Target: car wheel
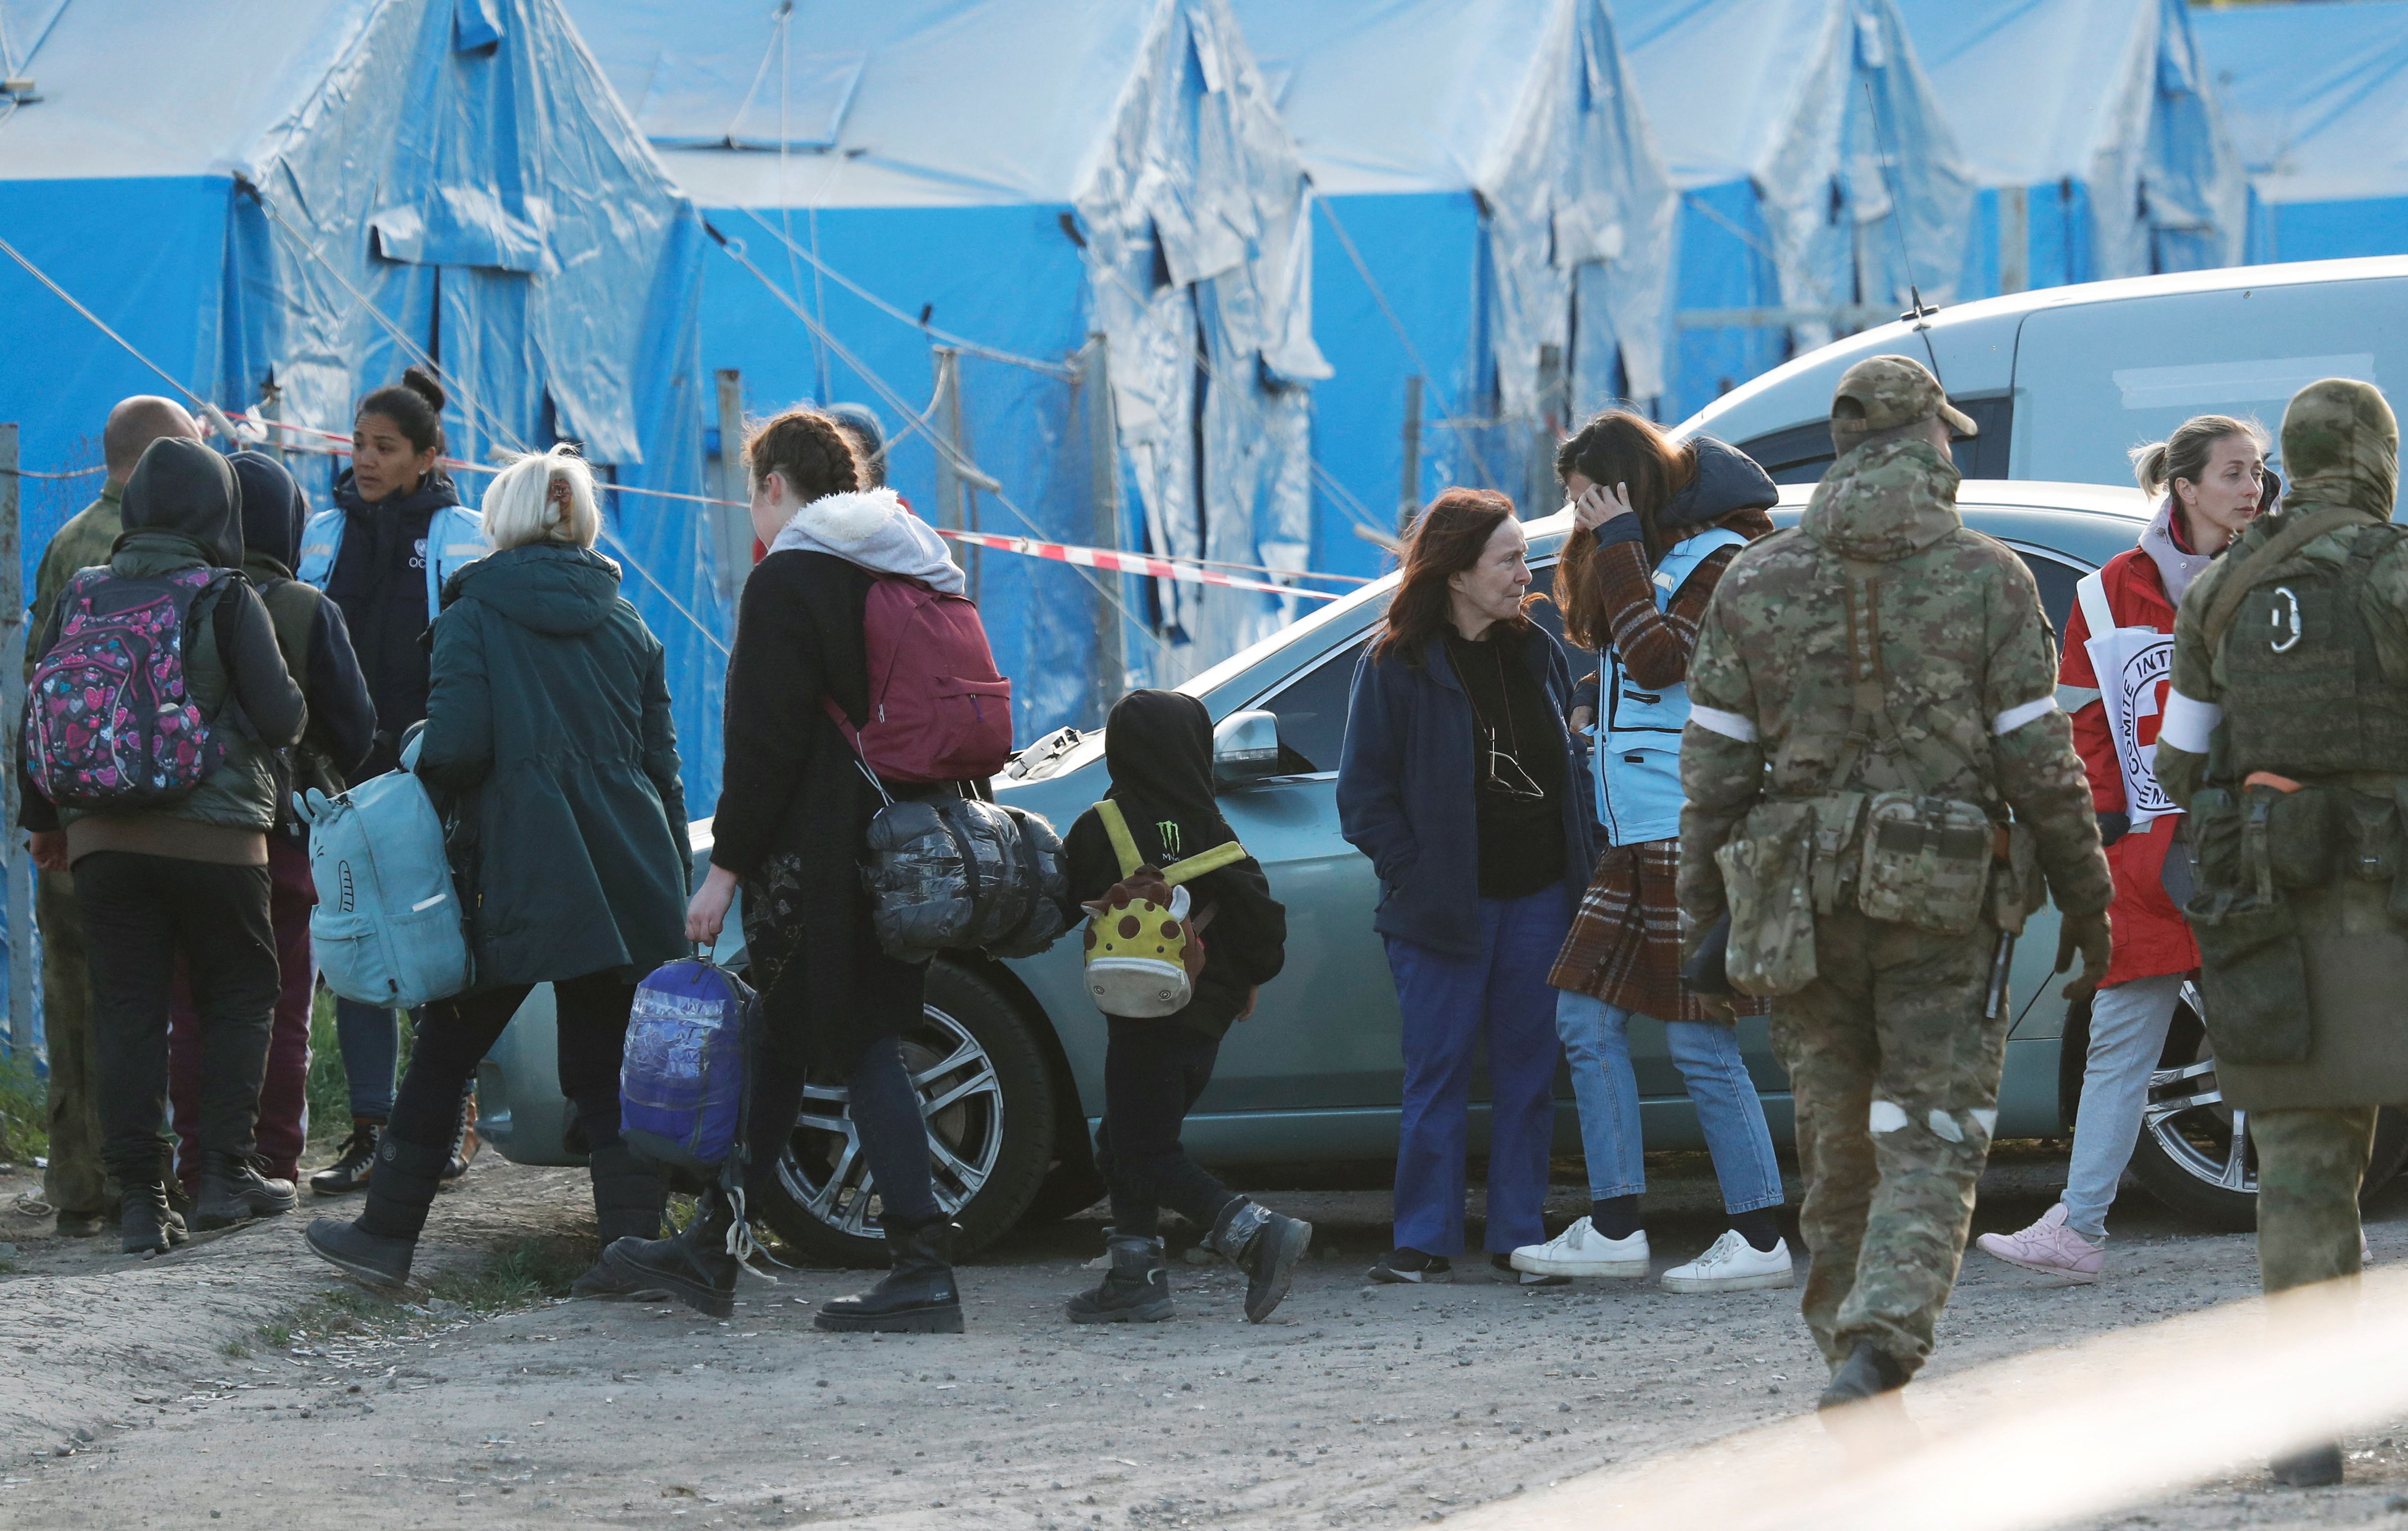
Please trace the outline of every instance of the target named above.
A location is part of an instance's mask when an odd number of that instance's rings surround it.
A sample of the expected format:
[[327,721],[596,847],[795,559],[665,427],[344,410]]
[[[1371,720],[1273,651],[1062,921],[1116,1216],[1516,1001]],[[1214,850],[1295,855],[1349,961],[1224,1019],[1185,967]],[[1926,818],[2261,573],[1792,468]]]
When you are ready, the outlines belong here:
[[[1028,1021],[994,986],[964,967],[941,960],[931,964],[923,1017],[900,1040],[927,1125],[935,1192],[941,1208],[964,1228],[956,1255],[974,1253],[1012,1227],[1035,1198],[1054,1156],[1055,1102],[1053,1081]],[[848,1109],[848,1090],[840,1083],[815,1079],[807,1086],[802,1106],[767,1189],[752,1210],[781,1237],[818,1263],[866,1267],[886,1264],[880,1200]]]
[[[2185,982],[2170,1030],[2166,1048],[2150,1078],[2140,1135],[2130,1165],[2136,1178],[2159,1201],[2184,1218],[2223,1231],[2247,1232],[2256,1229],[2257,1163],[2247,1128],[2247,1113],[2226,1105],[2216,1084],[2214,1059],[2201,1018],[2204,1008],[2196,983]],[[2389,1107],[2380,1112],[2362,1195],[2371,1195],[2395,1177],[2408,1161],[2408,1116]]]

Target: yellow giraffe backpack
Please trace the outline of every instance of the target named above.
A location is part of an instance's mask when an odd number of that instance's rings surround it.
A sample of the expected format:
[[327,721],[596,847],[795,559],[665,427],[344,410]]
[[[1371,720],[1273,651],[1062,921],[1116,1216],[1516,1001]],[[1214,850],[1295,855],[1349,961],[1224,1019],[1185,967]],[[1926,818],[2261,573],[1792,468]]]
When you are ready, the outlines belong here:
[[1092,999],[1106,1015],[1136,1018],[1166,1018],[1184,1008],[1192,1000],[1194,980],[1205,962],[1202,932],[1212,917],[1211,908],[1191,921],[1192,896],[1184,882],[1247,858],[1248,852],[1235,840],[1177,862],[1166,871],[1143,862],[1117,802],[1108,799],[1094,806],[1116,853],[1123,878],[1100,900],[1085,904],[1091,915],[1084,939],[1086,985]]

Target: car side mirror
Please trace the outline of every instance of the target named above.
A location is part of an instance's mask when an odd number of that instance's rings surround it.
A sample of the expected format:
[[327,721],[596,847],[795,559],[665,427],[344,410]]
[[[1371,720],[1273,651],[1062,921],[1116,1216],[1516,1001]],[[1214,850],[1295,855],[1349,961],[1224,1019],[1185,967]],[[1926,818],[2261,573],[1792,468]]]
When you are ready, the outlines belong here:
[[1277,715],[1268,710],[1240,711],[1222,719],[1215,727],[1213,768],[1216,786],[1223,787],[1238,787],[1280,774],[1281,754]]

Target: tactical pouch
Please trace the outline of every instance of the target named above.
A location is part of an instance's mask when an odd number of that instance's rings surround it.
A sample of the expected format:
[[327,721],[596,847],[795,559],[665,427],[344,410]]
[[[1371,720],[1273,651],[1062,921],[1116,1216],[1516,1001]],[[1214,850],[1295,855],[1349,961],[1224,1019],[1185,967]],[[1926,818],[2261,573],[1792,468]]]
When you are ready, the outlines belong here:
[[1818,976],[1812,882],[1814,818],[1811,804],[1799,802],[1763,802],[1751,811],[1742,825],[1742,833],[1716,850],[1731,922],[1725,966],[1731,985],[1742,992],[1765,998],[1797,993]]
[[2200,892],[2186,909],[2202,955],[2201,986],[2206,1028],[2217,1060],[2243,1065],[2296,1063],[2308,1057],[2312,1034],[2303,955],[2293,904],[2277,895],[2268,900],[2229,888]]
[[2252,816],[2258,802],[2265,804],[2265,852],[2273,884],[2281,888],[2301,888],[2324,887],[2333,879],[2339,840],[2333,794],[2311,786],[2287,792],[2262,786],[2248,787]]
[[2193,798],[2186,827],[2192,850],[2195,876],[2200,890],[2241,888],[2250,881],[2243,866],[2242,851],[2242,813],[2239,801],[2228,787],[2211,787],[2199,790]]
[[1976,803],[1889,790],[1872,798],[1867,809],[1857,890],[1857,905],[1866,917],[1905,924],[1942,934],[1956,935],[1971,932],[1984,914],[1993,852],[1993,828],[1987,814]]
[[2378,795],[2354,790],[2344,790],[2334,794],[2339,800],[2339,813],[2335,815],[2345,832],[2340,849],[2338,871],[2364,881],[2395,884],[2401,867],[2400,815],[2392,793]]
[[1828,915],[1854,905],[1856,863],[1847,853],[1856,841],[1868,796],[1859,791],[1828,793],[1811,801],[1813,814],[1813,846],[1812,887],[1815,914]]

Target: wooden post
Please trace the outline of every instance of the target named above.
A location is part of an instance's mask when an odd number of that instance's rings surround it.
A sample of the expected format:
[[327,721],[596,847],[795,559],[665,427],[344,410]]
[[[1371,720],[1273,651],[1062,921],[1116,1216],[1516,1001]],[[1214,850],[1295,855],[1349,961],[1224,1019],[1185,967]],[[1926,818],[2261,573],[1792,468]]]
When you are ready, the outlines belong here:
[[0,746],[6,753],[0,804],[5,806],[6,823],[0,830],[0,871],[5,871],[8,960],[8,1051],[33,1043],[35,941],[33,916],[32,858],[18,830],[20,787],[15,766],[25,686],[23,657],[27,617],[22,583],[18,425],[0,422]]
[[1424,407],[1424,377],[1418,374],[1406,377],[1402,433],[1402,461],[1398,527],[1399,537],[1408,534],[1421,505],[1421,439]]
[[[931,348],[936,397],[930,430],[936,444],[937,526],[941,529],[967,530],[966,511],[967,486],[956,463],[961,450],[961,418],[957,350],[942,346]],[[961,556],[975,600],[980,570],[976,549],[964,548]]]
[[[1080,386],[1083,390],[1090,464],[1092,542],[1098,548],[1117,551],[1121,544],[1121,479],[1113,403],[1110,383],[1108,339],[1102,332],[1090,333]],[[1094,728],[1101,728],[1111,708],[1127,686],[1122,613],[1102,591],[1119,595],[1126,589],[1123,577],[1113,571],[1094,571],[1099,590],[1096,599],[1096,643],[1092,681]]]
[[1555,427],[1564,412],[1560,402],[1567,382],[1563,348],[1550,343],[1541,345],[1538,382],[1521,513],[1526,519],[1550,513],[1555,507],[1555,456],[1558,441]]
[[1999,224],[1999,288],[2000,295],[2023,292],[2029,287],[2029,230],[2028,189],[2021,186],[2002,187],[1998,194]]
[[[744,429],[740,371],[730,368],[714,371],[720,448],[717,496],[724,499],[748,504],[752,495],[743,452]],[[753,532],[748,512],[730,506],[710,507],[721,597],[733,599],[748,577],[752,560]]]

